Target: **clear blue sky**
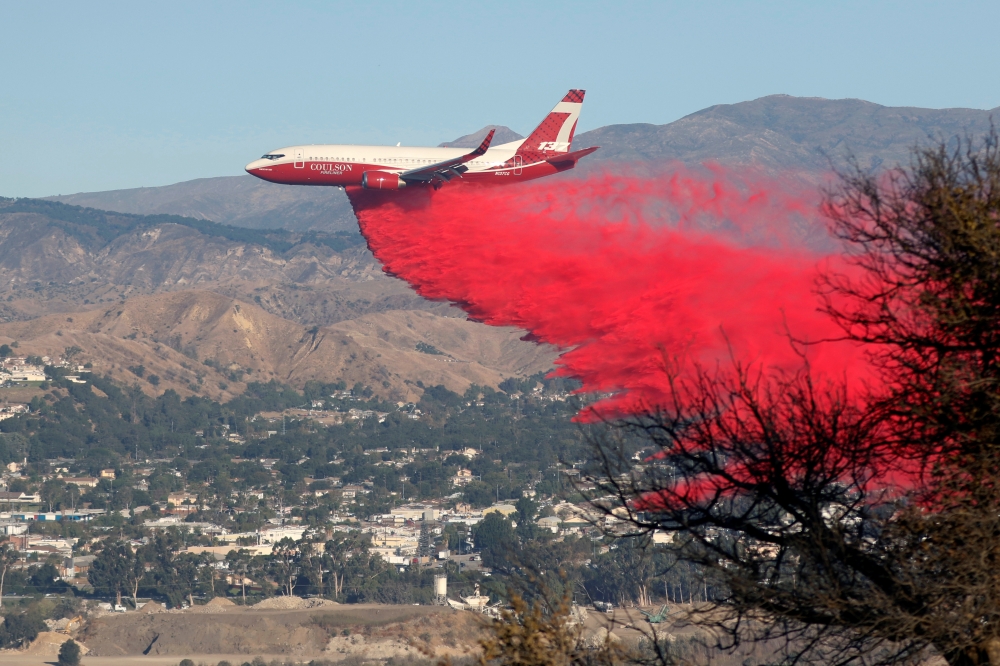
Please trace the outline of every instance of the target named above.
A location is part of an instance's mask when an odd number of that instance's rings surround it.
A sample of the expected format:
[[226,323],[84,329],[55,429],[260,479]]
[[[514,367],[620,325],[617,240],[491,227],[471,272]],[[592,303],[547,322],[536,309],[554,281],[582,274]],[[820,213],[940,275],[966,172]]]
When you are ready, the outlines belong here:
[[580,130],[616,123],[666,123],[713,104],[738,102],[776,93],[833,98],[856,97],[887,105],[990,108],[1000,106],[999,2],[582,2],[451,1],[389,2],[31,2],[0,0],[0,196],[37,196],[166,184],[194,178],[243,173],[241,166],[270,149],[290,144],[319,142],[433,145],[496,122],[526,134],[570,86],[588,89]]

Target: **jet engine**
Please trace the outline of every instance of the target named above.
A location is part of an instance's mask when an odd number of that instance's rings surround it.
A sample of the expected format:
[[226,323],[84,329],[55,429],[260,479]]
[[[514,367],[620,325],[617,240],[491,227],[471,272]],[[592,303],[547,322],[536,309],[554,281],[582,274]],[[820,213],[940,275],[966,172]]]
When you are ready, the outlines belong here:
[[362,188],[369,189],[397,190],[406,187],[406,182],[399,178],[398,174],[394,173],[379,171],[366,171],[362,177]]

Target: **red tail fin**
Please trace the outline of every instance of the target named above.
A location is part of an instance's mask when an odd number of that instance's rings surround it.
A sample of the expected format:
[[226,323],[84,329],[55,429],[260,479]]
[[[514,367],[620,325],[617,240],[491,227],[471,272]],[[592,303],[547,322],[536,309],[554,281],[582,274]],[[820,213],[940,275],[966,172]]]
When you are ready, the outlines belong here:
[[536,129],[524,141],[516,153],[523,155],[528,154],[539,156],[543,159],[556,154],[569,152],[572,142],[585,94],[584,90],[574,90],[569,91],[566,95],[553,109]]

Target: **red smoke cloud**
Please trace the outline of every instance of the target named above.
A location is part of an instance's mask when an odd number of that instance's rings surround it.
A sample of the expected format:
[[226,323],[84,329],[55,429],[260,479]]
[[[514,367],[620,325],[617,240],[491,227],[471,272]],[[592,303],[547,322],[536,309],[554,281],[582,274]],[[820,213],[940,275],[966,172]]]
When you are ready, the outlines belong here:
[[[667,394],[664,358],[705,365],[730,362],[730,356],[768,368],[798,369],[802,365],[787,336],[812,341],[839,337],[840,331],[819,309],[814,283],[819,271],[840,260],[820,221],[817,194],[772,180],[748,179],[719,167],[700,174],[683,170],[643,175],[603,174],[577,179],[551,178],[524,185],[500,187],[449,186],[435,192],[425,190],[391,193],[349,192],[364,236],[386,272],[404,279],[425,298],[454,302],[475,319],[490,325],[522,327],[535,340],[561,347],[558,374],[579,379],[585,392],[612,392],[614,396],[600,404],[606,411],[626,413],[663,403]],[[866,369],[858,348],[844,342],[809,345],[806,354],[815,371],[856,380]]]

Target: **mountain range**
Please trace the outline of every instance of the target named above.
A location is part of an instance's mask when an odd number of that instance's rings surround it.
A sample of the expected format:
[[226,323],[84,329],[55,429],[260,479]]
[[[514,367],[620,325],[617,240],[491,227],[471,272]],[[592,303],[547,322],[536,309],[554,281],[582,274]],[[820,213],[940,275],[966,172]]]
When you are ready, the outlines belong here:
[[[360,382],[393,399],[413,399],[424,385],[443,384],[459,392],[473,383],[494,385],[508,376],[524,376],[551,367],[557,351],[519,340],[523,332],[474,324],[445,304],[426,302],[400,281],[383,274],[361,238],[345,195],[337,188],[298,188],[275,185],[247,176],[198,179],[168,186],[69,195],[40,200],[0,200],[0,342],[17,343],[20,352],[54,355],[74,345],[99,369],[154,394],[167,388],[223,398],[242,392],[247,381],[275,379],[298,386],[309,380]],[[624,165],[719,163],[818,182],[850,153],[866,168],[877,169],[908,162],[910,148],[929,139],[981,133],[989,127],[992,110],[890,108],[859,100],[830,100],[776,95],[737,104],[713,106],[668,124],[611,125],[577,135],[573,148],[602,147],[576,170],[556,178],[582,178],[591,170]],[[498,144],[522,137],[505,126],[491,125],[441,145],[473,147],[494,127]]]
[[[154,393],[170,388],[184,395],[197,392],[222,399],[243,392],[246,381],[275,379],[299,387],[308,380],[362,382],[387,397],[405,401],[421,395],[417,382],[463,391],[472,383],[495,386],[506,377],[529,375],[550,368],[556,351],[521,340],[522,331],[489,327],[469,322],[455,309],[419,298],[402,282],[384,275],[358,234],[251,230],[176,216],[122,214],[47,201],[0,199],[0,344],[17,344],[18,353],[57,356],[72,346],[83,349],[78,361],[91,363],[100,371]],[[141,378],[131,369],[143,367]]]
[[[581,162],[577,170],[559,177],[577,177],[615,163],[679,163],[694,167],[709,162],[757,169],[764,172],[791,174],[810,182],[819,182],[833,164],[841,164],[850,153],[865,167],[877,168],[907,163],[912,146],[931,139],[984,132],[999,109],[989,110],[888,107],[856,99],[835,100],[774,95],[751,101],[710,107],[665,125],[643,124],[610,125],[576,135],[574,149],[597,146],[601,149]],[[252,228],[282,228],[292,230],[353,230],[356,224],[345,195],[337,188],[288,187],[272,184],[246,175],[193,180],[167,186],[56,196],[49,200],[112,211],[142,214],[173,214]],[[524,137],[503,125],[490,125],[441,146],[475,147],[491,128],[496,128],[495,143],[503,143]]]
[[600,145],[593,161],[631,162],[640,161],[677,162],[692,166],[708,162],[755,168],[770,173],[792,173],[813,181],[829,170],[831,165],[843,165],[846,157],[852,155],[863,166],[870,168],[889,167],[908,163],[911,149],[916,145],[941,138],[981,134],[989,129],[992,116],[1000,110],[950,109],[926,109],[910,107],[888,107],[857,99],[832,100],[774,95],[747,102],[712,106],[665,125],[633,124],[607,126],[578,135],[573,149]]

